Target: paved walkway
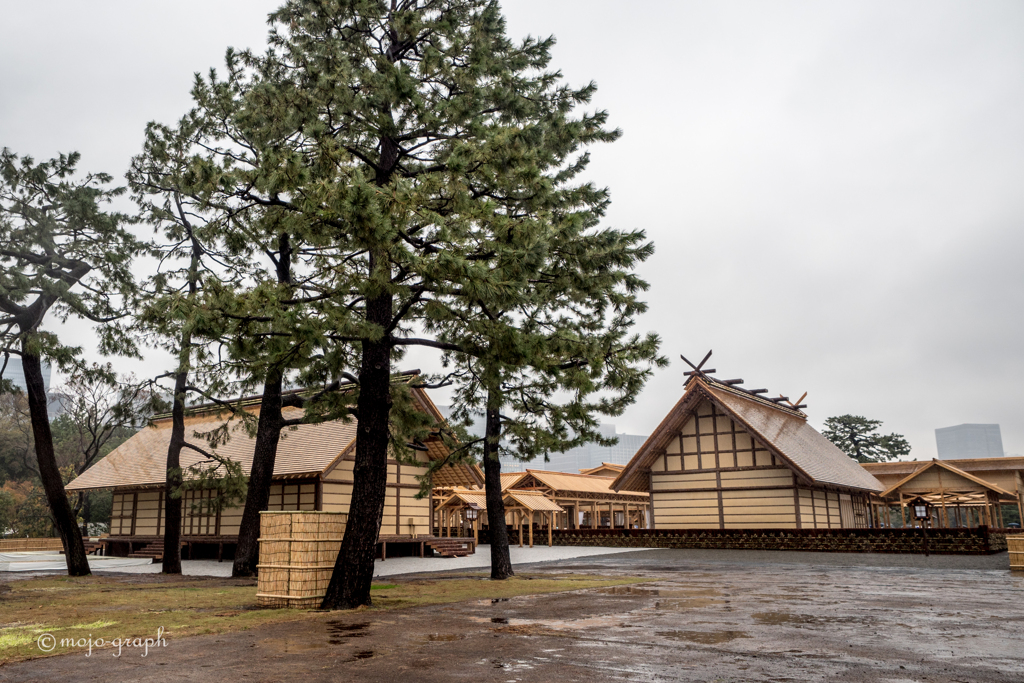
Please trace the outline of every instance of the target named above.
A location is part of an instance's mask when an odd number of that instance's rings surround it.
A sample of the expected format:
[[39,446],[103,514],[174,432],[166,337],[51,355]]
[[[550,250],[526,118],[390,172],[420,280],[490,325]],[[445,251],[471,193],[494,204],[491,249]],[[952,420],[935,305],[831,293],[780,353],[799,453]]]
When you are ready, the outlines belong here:
[[[435,558],[399,557],[375,562],[374,577],[380,577],[414,573],[456,570],[484,569],[490,566],[490,545],[480,545],[474,554],[459,558]],[[536,546],[532,548],[511,547],[511,558],[513,566],[524,564],[543,563],[579,558],[584,558],[628,552],[636,552],[635,548],[602,548],[596,547]],[[182,575],[226,577],[231,576],[231,561],[202,560],[182,560]],[[149,565],[117,568],[110,570],[127,573],[159,573],[162,565],[156,563]]]

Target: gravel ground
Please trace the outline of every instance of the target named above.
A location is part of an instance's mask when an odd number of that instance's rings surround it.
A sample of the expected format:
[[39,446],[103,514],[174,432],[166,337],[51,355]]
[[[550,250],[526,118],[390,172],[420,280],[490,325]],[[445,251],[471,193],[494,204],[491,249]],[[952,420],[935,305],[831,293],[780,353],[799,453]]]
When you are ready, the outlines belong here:
[[[398,557],[376,562],[374,576],[389,576],[414,573],[445,571],[463,571],[490,567],[490,546],[481,544],[474,554],[459,558],[439,558]],[[511,556],[513,565],[531,564],[636,551],[634,549],[586,547],[536,547],[532,548],[511,547]],[[231,575],[231,561],[201,560],[182,560],[182,574],[192,576],[227,577]],[[148,565],[111,569],[120,573],[160,573],[160,565],[155,563]]]
[[580,557],[520,567],[538,575],[577,573],[649,577],[653,583],[504,600],[485,600],[380,613],[369,611],[327,613],[308,620],[228,634],[172,639],[147,657],[89,657],[76,653],[0,667],[0,681],[72,680],[77,681],[304,681],[530,682],[615,681],[773,681],[849,683],[1006,683],[1024,681],[1024,576],[1009,573],[1006,554],[984,557],[936,557],[728,551],[659,550]]

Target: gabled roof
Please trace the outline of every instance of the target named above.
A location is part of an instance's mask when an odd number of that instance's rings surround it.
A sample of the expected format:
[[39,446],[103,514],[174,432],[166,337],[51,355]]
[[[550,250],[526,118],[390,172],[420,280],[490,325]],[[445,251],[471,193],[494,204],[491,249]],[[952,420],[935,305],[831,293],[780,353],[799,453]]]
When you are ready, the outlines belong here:
[[486,509],[486,497],[485,492],[479,490],[467,489],[463,487],[458,487],[448,491],[448,496],[442,503],[437,506],[439,508],[447,506],[450,502],[455,501],[468,505],[475,505],[482,509]]
[[599,477],[590,475],[527,469],[523,477],[516,481],[513,488],[519,488],[527,485],[526,476],[531,476],[539,483],[557,492],[576,493],[592,493],[612,495],[630,495],[639,498],[646,498],[650,495],[645,491],[640,492],[636,491],[617,492],[612,490],[613,477]]
[[563,508],[547,498],[543,493],[536,491],[511,490],[506,493],[505,498],[506,503],[510,500],[531,511],[541,511],[564,512]]
[[982,487],[993,491],[1001,495],[1012,498],[1016,495],[993,484],[956,467],[946,462],[941,461],[937,459],[933,459],[922,467],[888,488],[879,495],[884,498],[887,497],[911,481],[927,471],[935,467],[941,468],[966,479]]
[[[66,486],[68,491],[120,487],[140,487],[163,486],[166,479],[166,459],[171,433],[171,419],[162,418],[138,432]],[[327,422],[299,425],[282,431],[275,462],[274,478],[296,478],[317,476],[332,467],[354,444],[357,433],[357,421],[334,420]],[[231,436],[228,442],[216,448],[216,453],[240,464],[244,474],[248,475],[252,464],[255,442],[238,419],[228,422]],[[208,432],[225,425],[225,417],[210,408],[188,419],[185,437],[206,450],[210,450],[204,439],[191,436],[196,432]],[[435,477],[440,485],[481,484],[467,466],[441,468]],[[414,389],[413,393],[423,409],[437,420],[444,419],[422,389]],[[426,443],[428,457],[436,460],[447,456],[447,449],[439,439],[431,438]],[[189,448],[183,448],[180,459],[182,469],[206,460],[205,456]],[[282,410],[285,420],[300,418],[303,413],[301,408],[287,407]],[[258,409],[258,404],[244,404],[243,409],[252,410]]]
[[638,451],[612,485],[613,489],[648,490],[648,473],[653,462],[663,454],[668,443],[690,418],[702,401],[709,400],[730,416],[810,483],[828,484],[866,491],[878,492],[885,488],[881,483],[806,422],[806,415],[798,410],[733,387],[705,375],[691,377],[684,394],[662,422]]
[[607,472],[613,477],[619,473],[624,469],[625,465],[612,463],[602,462],[600,466],[579,470],[580,474],[595,476],[608,476],[603,474]]
[[508,472],[500,474],[501,487],[503,491],[507,490],[513,486],[526,476],[526,472]]

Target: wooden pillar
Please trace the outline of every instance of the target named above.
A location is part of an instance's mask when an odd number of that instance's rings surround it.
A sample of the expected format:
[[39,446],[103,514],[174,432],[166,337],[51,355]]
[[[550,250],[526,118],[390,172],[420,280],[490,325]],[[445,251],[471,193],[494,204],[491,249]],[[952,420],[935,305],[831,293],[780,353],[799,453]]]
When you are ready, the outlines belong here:
[[534,525],[534,514],[532,510],[529,513],[529,547],[533,549],[534,541],[533,537]]
[[1019,520],[1023,528],[1024,526],[1024,480],[1021,475],[1020,471],[1015,472],[1016,493],[1019,516]]
[[478,512],[478,516],[473,522],[473,528],[474,544],[477,545],[479,544],[478,536],[479,538],[479,529],[481,520]]
[[624,524],[627,529],[631,528],[629,516],[629,506],[628,502],[623,503],[624,517]]
[[548,535],[548,546],[551,547],[553,546],[553,525],[552,521],[554,518],[555,512],[549,512]]
[[591,506],[591,528],[598,528],[597,510],[597,506],[596,502],[592,501]]
[[611,501],[608,504],[610,518],[609,523],[609,529],[615,529],[614,510],[614,505]]
[[522,548],[524,544],[522,520],[523,520],[523,513],[519,511],[516,511],[515,515],[518,520],[518,524],[517,526],[519,538],[519,547]]

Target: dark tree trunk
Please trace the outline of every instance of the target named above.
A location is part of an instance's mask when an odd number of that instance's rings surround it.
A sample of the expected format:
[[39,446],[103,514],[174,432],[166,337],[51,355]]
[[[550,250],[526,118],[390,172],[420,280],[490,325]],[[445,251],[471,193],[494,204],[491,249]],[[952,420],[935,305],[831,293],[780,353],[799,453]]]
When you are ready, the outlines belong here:
[[[371,604],[370,592],[375,556],[375,548],[382,518],[386,492],[389,421],[392,403],[390,373],[392,345],[386,334],[379,342],[363,342],[357,406],[358,418],[352,499],[342,544],[322,606],[323,609],[348,609]],[[390,324],[392,315],[392,295],[385,294],[367,301],[367,320],[386,328]]]
[[46,395],[39,356],[25,351],[23,342],[22,353],[22,364],[26,385],[30,416],[40,477],[46,494],[52,517],[62,541],[69,576],[85,576],[91,573],[84,547],[82,536],[73,510],[64,488],[60,472],[56,462],[50,424],[48,419]]
[[[176,375],[172,409],[172,428],[166,463],[166,476],[164,492],[164,540],[162,564],[162,573],[167,574],[181,574],[181,551],[182,501],[180,496],[171,495],[181,486],[180,455],[185,442],[185,426],[184,422],[186,386],[188,374],[187,370],[179,370]],[[183,349],[188,349],[190,340],[183,340]],[[189,353],[185,350],[182,355]]]
[[486,413],[486,420],[484,452],[485,490],[488,521],[490,536],[491,580],[504,580],[514,575],[510,557],[509,540],[500,476],[501,468],[499,457],[499,444],[501,433],[501,426],[498,406],[489,398]]
[[268,508],[270,491],[280,436],[283,427],[282,400],[283,377],[280,369],[270,371],[265,383],[261,402],[253,460],[248,483],[246,500],[240,526],[232,576],[237,577],[254,576],[257,572],[259,550],[258,543],[261,519],[260,513]]

